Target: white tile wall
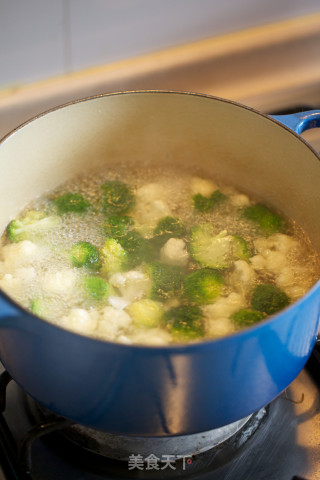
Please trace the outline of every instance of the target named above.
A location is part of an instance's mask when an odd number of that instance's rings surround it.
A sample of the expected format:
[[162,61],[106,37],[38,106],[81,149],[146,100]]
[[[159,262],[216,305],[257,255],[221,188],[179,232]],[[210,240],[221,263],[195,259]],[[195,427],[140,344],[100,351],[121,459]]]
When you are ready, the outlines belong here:
[[176,45],[222,34],[233,31],[288,18],[320,11],[320,4],[318,0],[176,0],[0,0],[0,89],[18,83],[30,82],[69,72],[135,56]]
[[72,68],[77,69],[123,59],[180,44],[218,35],[225,33],[307,13],[320,9],[320,4],[319,0],[249,0],[108,0],[69,0],[70,5]]
[[0,87],[23,82],[31,82],[43,78],[63,73],[65,69],[65,61],[64,52],[65,44],[63,31],[64,25],[63,0],[0,0]]

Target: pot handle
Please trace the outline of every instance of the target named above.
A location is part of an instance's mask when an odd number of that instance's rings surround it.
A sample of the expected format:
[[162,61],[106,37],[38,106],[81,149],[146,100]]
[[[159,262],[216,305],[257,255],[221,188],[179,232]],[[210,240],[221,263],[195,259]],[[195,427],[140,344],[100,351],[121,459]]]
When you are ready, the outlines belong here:
[[270,116],[270,117],[286,126],[298,134],[300,134],[304,131],[309,129],[314,128],[320,127],[320,110],[309,110],[311,111],[306,111],[292,114],[288,115],[282,115]]

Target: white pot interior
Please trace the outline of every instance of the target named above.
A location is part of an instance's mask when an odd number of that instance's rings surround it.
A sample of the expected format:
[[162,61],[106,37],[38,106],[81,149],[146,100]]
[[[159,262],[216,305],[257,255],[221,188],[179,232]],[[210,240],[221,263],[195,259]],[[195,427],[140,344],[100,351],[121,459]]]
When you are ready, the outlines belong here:
[[164,92],[138,92],[103,96],[79,102],[50,112],[25,125],[6,138],[0,146],[1,177],[0,182],[0,228],[2,232],[7,224],[29,201],[80,173],[107,167],[116,168],[118,163],[135,164],[144,168],[159,164],[163,166],[174,164],[178,167],[198,174],[217,177],[257,195],[298,222],[306,231],[316,248],[320,251],[320,166],[318,156],[298,137],[264,116],[230,102],[199,95]]

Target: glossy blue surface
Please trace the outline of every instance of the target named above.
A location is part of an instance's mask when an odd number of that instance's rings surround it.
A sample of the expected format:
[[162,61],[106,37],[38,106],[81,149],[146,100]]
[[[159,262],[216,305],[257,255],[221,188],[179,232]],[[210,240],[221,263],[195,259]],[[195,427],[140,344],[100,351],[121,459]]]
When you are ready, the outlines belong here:
[[[162,347],[135,346],[104,342],[65,331],[36,317],[14,304],[7,296],[0,292],[0,349],[1,359],[10,374],[25,391],[48,408],[79,423],[114,433],[157,436],[195,433],[219,427],[240,419],[266,405],[289,385],[304,367],[315,342],[320,312],[320,285],[316,284],[301,300],[279,314],[251,328],[218,340],[186,345]],[[275,118],[299,132],[308,125],[319,125],[319,112]]]
[[241,333],[219,340],[184,346],[158,347],[129,346],[102,342],[64,331],[18,309],[8,308],[8,304],[2,297],[0,306],[2,314],[1,323],[0,350],[3,363],[21,387],[48,408],[80,423],[111,432],[141,435],[152,435],[185,434],[203,431],[227,424],[245,416],[266,404],[290,384],[303,367],[312,349],[315,340],[319,318],[320,290],[318,285],[296,304],[275,317]]

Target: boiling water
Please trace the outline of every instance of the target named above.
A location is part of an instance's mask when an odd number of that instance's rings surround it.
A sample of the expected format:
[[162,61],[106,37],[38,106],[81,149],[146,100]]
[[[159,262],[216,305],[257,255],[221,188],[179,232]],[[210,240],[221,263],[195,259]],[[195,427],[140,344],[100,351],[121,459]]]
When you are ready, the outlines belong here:
[[[81,278],[88,273],[84,268],[71,267],[69,252],[74,243],[82,241],[89,242],[98,248],[102,247],[106,239],[105,229],[106,217],[101,210],[101,186],[108,180],[120,180],[131,186],[136,196],[136,204],[128,214],[134,219],[134,227],[146,238],[152,238],[154,228],[162,217],[169,216],[181,219],[189,231],[193,226],[209,222],[213,224],[216,233],[226,230],[229,235],[239,235],[246,240],[253,250],[253,256],[245,264],[243,260],[223,272],[225,286],[220,296],[212,304],[200,306],[204,313],[205,337],[214,338],[231,333],[237,329],[230,320],[230,315],[235,311],[250,307],[250,297],[254,284],[265,283],[277,284],[294,301],[305,293],[318,279],[320,270],[318,257],[301,229],[294,222],[288,221],[284,234],[265,237],[257,226],[243,218],[243,208],[256,202],[232,187],[201,179],[177,171],[145,170],[129,171],[120,169],[116,172],[106,172],[75,179],[44,197],[35,200],[19,215],[22,219],[27,211],[34,209],[46,211],[48,215],[57,214],[52,199],[67,192],[81,193],[93,206],[82,214],[70,213],[61,216],[61,221],[56,228],[47,230],[42,236],[27,242],[11,243],[5,234],[2,239],[0,273],[0,286],[21,305],[30,310],[32,298],[45,298],[47,307],[43,316],[46,320],[86,335],[113,341],[158,344],[176,342],[165,324],[150,328],[133,326],[129,321],[117,327],[98,329],[106,306],[125,313],[130,302],[115,303],[107,300],[99,303],[87,298],[81,290]],[[212,212],[200,213],[192,205],[192,196],[197,193],[207,196],[217,188],[227,196],[228,200],[218,205]],[[73,309],[89,312],[90,319],[79,316],[69,321]],[[171,298],[163,302],[164,311],[180,303],[180,299]],[[186,273],[196,270],[200,266],[188,256]],[[104,324],[113,310],[108,309],[109,314],[104,316]],[[143,265],[134,268],[138,271],[143,271]],[[115,296],[121,298],[121,294],[116,289]],[[255,279],[248,280],[248,275]],[[284,269],[288,278],[283,275]]]

